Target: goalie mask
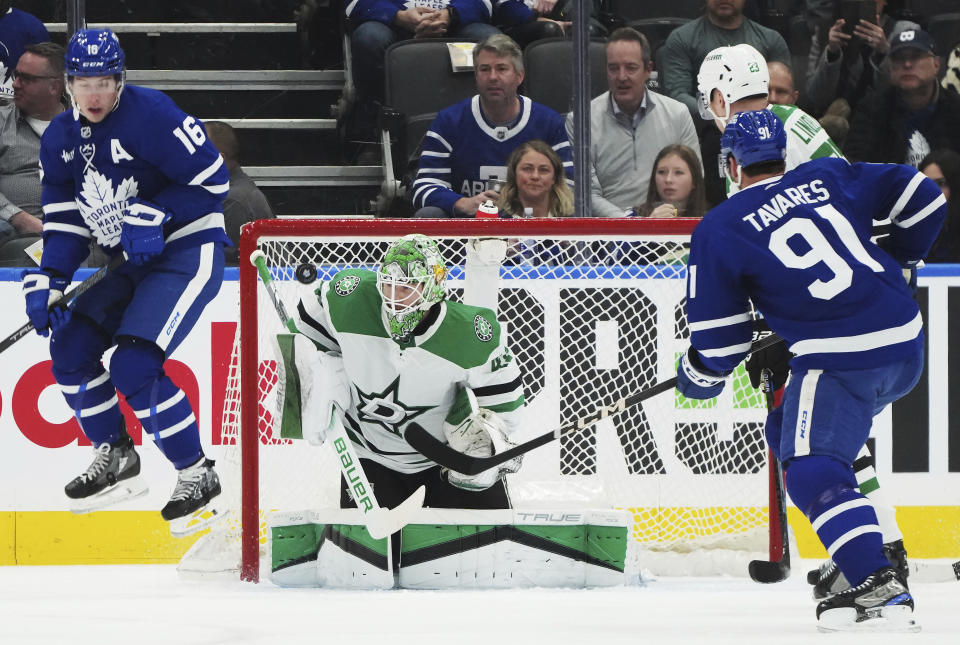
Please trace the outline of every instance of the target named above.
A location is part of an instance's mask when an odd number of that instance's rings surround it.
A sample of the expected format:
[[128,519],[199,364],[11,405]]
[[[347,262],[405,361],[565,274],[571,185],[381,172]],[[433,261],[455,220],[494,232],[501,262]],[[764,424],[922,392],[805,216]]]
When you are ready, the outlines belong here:
[[[769,110],[759,110],[739,113],[726,127],[721,138],[720,162],[730,180],[739,187],[742,177],[742,169],[758,163],[773,161],[784,161],[786,157],[787,138],[783,122]],[[734,156],[738,166],[737,177],[732,174],[729,162],[729,156]]]
[[65,57],[66,88],[74,108],[79,109],[71,89],[70,79],[76,77],[94,77],[115,76],[117,83],[117,97],[113,109],[117,104],[125,82],[125,56],[117,37],[110,29],[88,29],[78,30],[73,36],[67,46]]
[[[755,48],[747,44],[740,44],[735,46],[717,48],[708,53],[700,67],[697,78],[698,104],[701,117],[706,120],[717,120],[723,128],[730,117],[731,104],[742,99],[753,96],[767,96],[769,91],[769,73],[765,59]],[[714,90],[718,90],[724,98],[726,106],[724,114],[715,114],[711,106],[711,97]]]
[[391,337],[399,340],[407,338],[420,322],[429,308],[445,298],[447,269],[436,242],[421,234],[411,234],[397,240],[388,247],[377,275],[377,283],[383,302],[383,310]]

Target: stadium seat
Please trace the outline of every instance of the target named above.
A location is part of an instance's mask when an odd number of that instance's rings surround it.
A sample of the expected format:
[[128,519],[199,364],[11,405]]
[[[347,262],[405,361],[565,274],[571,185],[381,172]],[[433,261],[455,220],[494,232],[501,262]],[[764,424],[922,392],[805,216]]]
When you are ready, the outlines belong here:
[[[385,92],[384,125],[391,135],[381,138],[386,176],[383,188],[377,200],[379,212],[383,212],[402,192],[400,184],[411,158],[416,152],[424,135],[437,112],[475,94],[476,86],[473,71],[453,72],[446,44],[465,41],[461,39],[448,40],[432,39],[426,40],[412,39],[395,43],[388,48],[385,57]],[[398,144],[395,150],[392,141]]]
[[960,41],[960,13],[946,13],[933,16],[929,19],[927,30],[937,46],[937,52],[945,63],[951,51]]
[[41,239],[39,235],[28,235],[30,234],[13,237],[0,244],[0,267],[35,267],[33,260],[26,254],[25,249],[36,242]]
[[645,0],[641,1],[635,0],[610,0],[609,5],[610,12],[624,20],[629,24],[636,20],[643,20],[661,17],[679,17],[691,19],[702,15],[704,6],[704,0]]
[[952,12],[957,10],[957,0],[905,0],[904,4],[907,11],[916,16],[921,25],[925,24],[934,15]]
[[[562,114],[569,112],[572,108],[573,94],[573,75],[572,62],[573,44],[570,40],[558,38],[538,40],[530,44],[524,52],[524,61],[526,76],[521,93],[535,101],[548,106]],[[594,98],[607,90],[605,44],[600,41],[591,41],[589,50],[591,91],[590,98]]]
[[677,27],[689,22],[690,18],[680,17],[657,17],[630,21],[628,25],[644,34],[650,42],[651,52],[651,60],[655,60],[657,52],[660,47],[666,40],[670,33]]

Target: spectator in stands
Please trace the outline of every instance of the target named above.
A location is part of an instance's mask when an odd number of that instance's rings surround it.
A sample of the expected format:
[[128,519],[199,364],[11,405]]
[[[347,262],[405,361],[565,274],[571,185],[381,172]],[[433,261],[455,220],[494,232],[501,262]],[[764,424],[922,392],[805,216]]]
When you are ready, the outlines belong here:
[[39,152],[41,136],[53,118],[66,109],[63,99],[64,93],[64,47],[50,42],[26,45],[24,53],[19,57],[13,76],[14,103],[0,106],[0,240],[15,234],[42,234],[41,186],[39,171]]
[[695,148],[680,144],[671,144],[660,150],[655,159],[650,177],[646,200],[635,210],[639,217],[703,217],[707,210],[703,171]]
[[[610,35],[606,46],[608,91],[591,101],[591,198],[593,215],[599,217],[615,217],[625,215],[645,200],[656,153],[666,145],[680,143],[700,151],[694,124],[689,113],[678,101],[649,90],[646,84],[652,70],[649,42],[645,35],[632,28],[618,28]],[[572,135],[572,118],[568,118],[568,134]]]
[[532,139],[543,139],[559,154],[568,177],[572,177],[572,152],[562,117],[551,109],[516,93],[524,77],[522,51],[512,39],[499,33],[474,46],[473,57],[478,94],[441,111],[434,120],[425,136],[417,176],[413,184],[413,200],[417,217],[474,217],[481,203],[487,200],[498,201],[499,195],[487,182],[505,182],[507,160],[517,146]]
[[860,19],[857,25],[847,25],[844,18],[837,19],[826,32],[821,29],[812,38],[808,61],[805,98],[809,103],[810,111],[818,115],[823,114],[835,100],[844,100],[853,110],[868,92],[886,85],[882,80],[888,77],[886,57],[889,49],[888,37],[907,29],[916,29],[920,26],[910,21],[896,20],[883,13],[887,0],[876,0],[876,18],[871,21]]
[[939,262],[960,263],[960,153],[949,149],[940,149],[932,152],[923,159],[918,167],[921,172],[938,184],[947,200],[948,208],[946,219],[940,233],[927,256],[926,262]]
[[510,155],[507,165],[507,177],[499,198],[500,215],[508,217],[563,217],[572,215],[574,211],[574,195],[566,180],[562,160],[549,144],[535,138],[520,145]]
[[794,105],[798,105],[799,92],[795,86],[793,75],[790,67],[783,63],[776,61],[768,63],[769,80],[768,95],[768,99],[770,104]]
[[[454,37],[470,41],[482,41],[500,31],[491,25],[492,7],[490,0],[439,0],[435,2],[409,2],[405,0],[356,0],[346,3],[345,13],[354,28],[351,37],[353,72],[358,98],[355,115],[357,136],[367,141],[373,141],[378,108],[384,99],[384,60],[387,47],[396,42],[413,38]],[[432,8],[439,4],[446,5],[441,9]]]
[[12,0],[0,0],[0,100],[9,101],[14,95],[12,71],[16,69],[20,57],[23,53],[27,45],[51,41],[49,34],[43,23],[37,18],[31,14],[11,7]]
[[953,91],[940,89],[937,76],[941,65],[930,36],[923,30],[907,29],[894,36],[890,45],[890,88],[873,92],[864,99],[853,113],[844,151],[851,161],[902,163],[917,166],[926,155],[936,148],[947,148],[960,151],[960,95]]
[[658,59],[661,63],[660,84],[665,94],[684,103],[694,118],[698,117],[699,113],[696,95],[697,81],[697,71],[707,53],[718,47],[746,43],[757,49],[768,62],[777,61],[787,64],[792,60],[785,39],[778,33],[744,17],[742,11],[745,0],[706,0],[706,14],[673,30],[658,53]]
[[211,141],[221,154],[229,172],[230,188],[224,203],[224,228],[233,245],[224,249],[226,262],[231,265],[236,265],[238,261],[240,230],[244,224],[262,219],[271,219],[275,217],[266,198],[250,177],[244,172],[239,162],[240,154],[239,143],[234,130],[229,124],[219,121],[206,121],[205,126]]

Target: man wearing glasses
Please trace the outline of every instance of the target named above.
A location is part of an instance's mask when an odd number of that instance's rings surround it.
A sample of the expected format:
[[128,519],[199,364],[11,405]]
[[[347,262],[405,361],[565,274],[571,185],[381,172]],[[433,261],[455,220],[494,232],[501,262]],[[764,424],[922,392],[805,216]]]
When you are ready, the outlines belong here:
[[960,96],[955,91],[941,88],[938,82],[940,60],[936,53],[934,42],[928,33],[919,29],[906,29],[891,37],[889,54],[890,64],[888,89],[871,94],[860,103],[851,118],[851,124],[844,151],[849,161],[902,163],[917,166],[924,157],[934,149],[947,148],[960,152]]
[[46,42],[27,46],[12,74],[14,95],[14,102],[0,107],[0,242],[15,234],[40,234],[42,230],[41,188],[38,160],[41,136],[53,118],[66,109],[62,100],[64,88],[64,48],[56,43]]

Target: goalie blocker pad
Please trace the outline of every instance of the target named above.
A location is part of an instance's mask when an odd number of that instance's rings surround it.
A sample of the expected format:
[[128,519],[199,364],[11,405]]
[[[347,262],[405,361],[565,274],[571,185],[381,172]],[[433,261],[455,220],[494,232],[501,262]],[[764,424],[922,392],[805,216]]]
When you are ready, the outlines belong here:
[[418,589],[558,587],[600,587],[639,583],[639,573],[627,567],[636,543],[629,534],[631,516],[624,511],[423,509],[399,534],[399,563],[395,575],[388,539],[373,540],[367,532],[356,509],[333,509],[276,514],[270,526],[271,581],[280,586],[309,586],[362,589]]

